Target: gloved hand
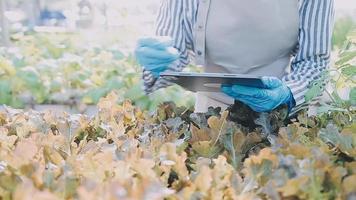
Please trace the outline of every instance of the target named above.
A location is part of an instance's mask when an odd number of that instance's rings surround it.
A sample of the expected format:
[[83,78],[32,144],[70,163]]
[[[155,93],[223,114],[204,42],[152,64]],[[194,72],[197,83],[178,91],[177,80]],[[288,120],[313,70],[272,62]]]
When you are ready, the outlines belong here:
[[232,97],[236,100],[238,100],[246,104],[252,109],[257,112],[267,112],[271,111],[275,109],[279,106],[283,104],[287,104],[290,111],[295,105],[295,101],[291,92],[291,91],[280,79],[272,77],[263,77],[262,80],[264,84],[265,88],[260,88],[250,87],[238,85],[225,85],[221,87],[222,92]]
[[161,72],[165,71],[168,67],[170,65],[176,61],[179,57],[179,53],[177,49],[173,48],[173,44],[172,40],[168,37],[151,37],[147,38],[143,38],[139,40],[137,46],[135,50],[135,55],[140,65],[145,69],[149,71],[157,78]]

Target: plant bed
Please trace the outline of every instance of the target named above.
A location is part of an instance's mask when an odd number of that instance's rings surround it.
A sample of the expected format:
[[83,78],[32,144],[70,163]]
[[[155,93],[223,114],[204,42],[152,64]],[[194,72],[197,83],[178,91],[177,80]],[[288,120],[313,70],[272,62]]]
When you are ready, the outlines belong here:
[[208,113],[194,114],[190,109],[176,106],[172,103],[161,104],[154,113],[148,114],[135,107],[128,101],[117,105],[118,96],[112,92],[108,97],[101,99],[98,105],[98,114],[90,118],[84,115],[71,115],[60,113],[13,110],[9,108],[4,112],[0,112],[0,198],[5,199],[19,199],[30,196],[34,199],[99,199],[104,197],[108,199],[188,199],[193,197],[199,199],[241,199],[246,200],[261,199],[353,199],[356,193],[355,186],[356,127],[355,117],[340,123],[340,116],[348,116],[345,112],[334,112],[317,117],[309,118],[303,113],[279,129],[278,133],[274,133],[274,142],[264,145],[259,145],[265,136],[263,129],[256,129],[246,132],[235,122],[229,120],[229,112],[211,108]]

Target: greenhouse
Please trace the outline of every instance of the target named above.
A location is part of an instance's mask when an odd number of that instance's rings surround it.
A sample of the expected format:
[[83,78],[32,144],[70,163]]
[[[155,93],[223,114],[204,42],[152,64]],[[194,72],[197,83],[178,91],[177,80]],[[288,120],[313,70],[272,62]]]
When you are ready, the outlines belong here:
[[98,199],[149,200],[231,200],[356,200],[356,2],[352,0],[257,0],[251,1],[179,0],[0,0],[0,200]]

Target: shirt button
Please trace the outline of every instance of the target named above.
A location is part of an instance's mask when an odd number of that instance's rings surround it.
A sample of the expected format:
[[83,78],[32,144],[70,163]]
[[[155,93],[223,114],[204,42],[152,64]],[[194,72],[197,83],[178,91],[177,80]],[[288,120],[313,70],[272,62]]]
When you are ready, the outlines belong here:
[[199,29],[203,29],[205,27],[203,25],[199,25],[198,27]]
[[202,55],[202,51],[197,51],[197,53],[200,57]]

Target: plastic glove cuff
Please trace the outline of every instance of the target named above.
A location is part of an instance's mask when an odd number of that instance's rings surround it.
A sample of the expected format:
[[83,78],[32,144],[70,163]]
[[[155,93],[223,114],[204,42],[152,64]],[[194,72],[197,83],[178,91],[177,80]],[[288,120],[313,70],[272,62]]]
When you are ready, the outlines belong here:
[[288,99],[287,100],[286,105],[287,103],[289,112],[290,113],[292,109],[296,106],[296,102],[290,89],[289,90],[290,94]]

